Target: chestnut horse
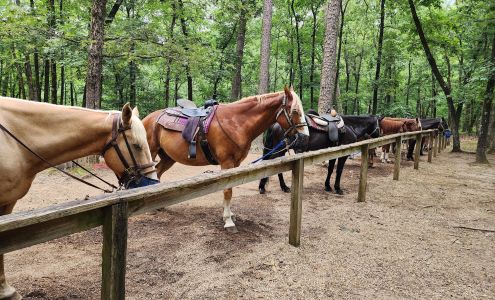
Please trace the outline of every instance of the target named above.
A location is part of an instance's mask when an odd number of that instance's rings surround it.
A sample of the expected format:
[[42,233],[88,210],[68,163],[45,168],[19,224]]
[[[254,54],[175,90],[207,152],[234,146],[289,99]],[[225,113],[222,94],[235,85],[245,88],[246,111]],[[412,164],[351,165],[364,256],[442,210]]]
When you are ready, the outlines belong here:
[[[414,119],[400,118],[393,118],[385,117],[380,120],[380,128],[382,132],[382,135],[388,135],[397,133],[417,131],[417,130],[421,130],[421,123],[418,118]],[[382,145],[381,163],[390,163],[389,157],[390,147],[391,143],[383,146]]]
[[[289,129],[292,134],[296,133],[308,136],[309,132],[304,122],[304,111],[299,97],[293,90],[286,87],[284,91],[280,92],[247,97],[229,104],[220,104],[217,108],[206,136],[213,156],[219,163],[222,169],[237,168],[247,155],[253,140],[262,133],[271,125],[277,122],[285,129]],[[159,177],[176,162],[188,165],[201,166],[210,164],[201,148],[197,146],[197,157],[193,159],[188,158],[188,144],[182,137],[180,132],[167,129],[156,122],[163,111],[155,111],[142,120],[147,132],[151,152],[153,159],[159,154],[160,160],[156,167]],[[224,228],[231,232],[235,232],[236,228],[232,219],[233,215],[230,207],[232,195],[232,188],[224,190],[223,213],[223,218],[225,222]]]
[[[19,143],[21,142],[53,165],[59,164],[88,155],[98,154],[104,151],[104,157],[107,164],[114,172],[121,183],[127,185],[137,177],[146,174],[153,179],[158,180],[147,142],[145,130],[137,115],[137,109],[132,110],[127,103],[123,108],[122,113],[98,111],[79,108],[59,106],[50,104],[0,97],[0,123],[3,127],[0,133],[0,189],[2,193],[0,200],[0,216],[11,213],[17,201],[27,193],[37,173],[51,166],[41,160]],[[5,280],[3,254],[0,254],[0,299],[20,299],[20,295]],[[114,130],[114,124],[120,125],[120,130]],[[124,141],[126,137],[128,144]]]

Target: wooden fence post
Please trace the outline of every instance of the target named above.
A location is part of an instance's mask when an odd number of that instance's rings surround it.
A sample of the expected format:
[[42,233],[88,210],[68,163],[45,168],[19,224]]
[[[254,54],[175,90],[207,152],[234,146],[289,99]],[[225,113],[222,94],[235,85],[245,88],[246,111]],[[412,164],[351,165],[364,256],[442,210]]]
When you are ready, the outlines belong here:
[[439,138],[438,140],[439,135],[439,131],[437,129],[435,132],[434,143],[434,144],[433,148],[434,146],[433,156],[435,157],[437,156],[438,148],[438,144]]
[[358,197],[357,201],[360,202],[364,202],[366,199],[367,178],[369,157],[368,152],[369,146],[370,145],[366,144],[361,146],[361,162],[360,177],[359,186]]
[[414,169],[419,169],[419,165],[421,146],[422,134],[420,133],[419,132],[416,136],[415,154],[414,161]]
[[102,262],[102,277],[101,300],[125,300],[125,282],[126,264],[127,242],[128,210],[128,202],[122,202],[106,208],[103,225],[103,239]]
[[401,153],[402,143],[401,145],[402,140],[401,136],[400,136],[396,138],[396,146],[394,167],[393,180],[399,180],[399,176],[401,160]]
[[428,162],[430,163],[432,162],[433,148],[433,132],[430,132],[429,136],[428,151]]
[[301,198],[303,191],[304,165],[304,159],[300,159],[294,162],[294,166],[292,170],[292,184],[291,191],[292,189],[291,198],[290,215],[289,238],[289,244],[296,247],[300,245],[301,226],[302,206],[302,198]]

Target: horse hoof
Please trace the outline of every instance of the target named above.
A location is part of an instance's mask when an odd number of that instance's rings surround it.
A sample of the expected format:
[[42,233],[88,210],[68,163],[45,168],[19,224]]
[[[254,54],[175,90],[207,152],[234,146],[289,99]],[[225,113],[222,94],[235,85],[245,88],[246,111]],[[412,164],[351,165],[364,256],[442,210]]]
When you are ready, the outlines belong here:
[[326,186],[325,189],[325,191],[330,192],[332,192],[332,188],[328,186]]
[[238,233],[238,231],[236,227],[237,226],[233,226],[229,227],[225,227],[225,230],[229,233]]
[[263,188],[260,188],[259,191],[260,194],[265,194],[266,192],[267,191]]
[[339,195],[344,195],[344,194],[343,190],[339,189],[335,189],[335,193]]
[[292,192],[290,191],[292,190],[288,187],[283,187],[281,188],[283,192],[288,193]]

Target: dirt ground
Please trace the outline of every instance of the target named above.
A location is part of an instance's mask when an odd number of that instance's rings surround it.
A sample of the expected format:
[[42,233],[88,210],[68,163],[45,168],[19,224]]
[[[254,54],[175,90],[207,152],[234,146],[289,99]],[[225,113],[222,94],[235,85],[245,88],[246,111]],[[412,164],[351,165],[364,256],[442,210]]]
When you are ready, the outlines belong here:
[[[320,165],[305,167],[301,246],[297,248],[288,245],[289,195],[280,191],[276,177],[272,177],[267,194],[259,196],[256,181],[234,189],[233,210],[237,215],[238,234],[229,234],[223,230],[221,192],[130,219],[129,230],[127,272],[127,299],[214,299],[259,298],[302,299],[357,298],[386,299],[409,298],[435,299],[444,298],[495,299],[495,232],[495,201],[495,156],[489,156],[493,166],[474,165],[474,154],[442,152],[431,164],[426,163],[426,156],[421,157],[420,170],[413,170],[411,162],[403,162],[399,181],[392,181],[393,164],[378,164],[370,170],[366,203],[356,203],[359,172],[359,159],[350,160],[345,168],[342,186],[346,194],[339,196],[324,191],[323,184],[326,168]],[[100,290],[101,232],[100,228],[6,254],[6,270],[8,279],[26,299],[98,299]],[[98,193],[53,171],[45,171],[38,176],[29,194],[17,204],[16,211],[41,207]],[[168,181],[197,175],[217,167],[191,167],[176,165],[161,178]],[[107,170],[98,170],[100,174],[112,180],[113,175]],[[286,181],[290,183],[290,173],[286,173]]]

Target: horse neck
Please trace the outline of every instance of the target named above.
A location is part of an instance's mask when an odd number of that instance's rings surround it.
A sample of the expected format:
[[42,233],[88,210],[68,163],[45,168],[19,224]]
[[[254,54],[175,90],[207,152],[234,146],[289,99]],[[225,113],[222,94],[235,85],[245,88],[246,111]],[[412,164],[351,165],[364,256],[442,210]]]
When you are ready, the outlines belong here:
[[[16,101],[14,106],[10,103],[1,106],[5,113],[2,121],[7,128],[30,148],[55,165],[92,154],[99,154],[112,130],[112,119],[109,113],[72,108],[25,101]],[[48,167],[48,166],[33,155],[22,150],[27,155],[21,159],[29,162],[29,169],[36,173]]]
[[[235,140],[241,145],[250,144],[254,139],[265,131],[268,127],[276,122],[276,114],[281,105],[281,93],[274,93],[272,94],[251,97],[226,105],[221,109],[227,112],[222,115],[222,119],[230,119],[229,123],[237,125],[235,127],[231,126],[227,129],[225,125],[221,126],[229,136],[235,136]],[[225,121],[219,120],[221,123],[225,124]]]

